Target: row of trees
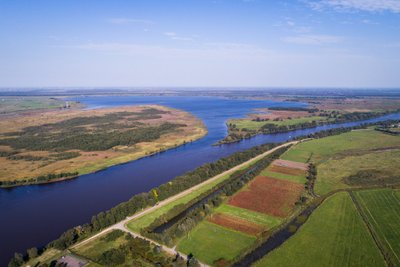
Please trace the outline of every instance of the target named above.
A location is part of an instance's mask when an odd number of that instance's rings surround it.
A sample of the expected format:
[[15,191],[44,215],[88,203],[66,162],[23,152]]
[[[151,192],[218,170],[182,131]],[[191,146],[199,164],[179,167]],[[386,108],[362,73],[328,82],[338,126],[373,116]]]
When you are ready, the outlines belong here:
[[38,248],[34,247],[27,250],[26,256],[25,256],[20,253],[15,253],[13,258],[11,260],[8,265],[10,267],[19,267],[23,265],[27,260],[36,258],[39,254]]
[[317,112],[320,110],[316,108],[298,107],[270,107],[267,109],[271,110],[282,111],[305,111],[311,113]]
[[80,173],[76,172],[61,172],[63,173],[53,174],[41,175],[37,177],[28,179],[15,180],[9,181],[0,181],[0,187],[9,187],[19,185],[41,183],[46,183],[51,182],[55,180],[66,178],[76,177]]

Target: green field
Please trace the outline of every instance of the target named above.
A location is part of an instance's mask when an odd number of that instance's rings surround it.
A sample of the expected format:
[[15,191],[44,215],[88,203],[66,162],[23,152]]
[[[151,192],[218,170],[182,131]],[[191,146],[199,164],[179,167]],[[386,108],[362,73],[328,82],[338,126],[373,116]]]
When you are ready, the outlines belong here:
[[48,248],[50,249],[45,250],[45,252],[39,256],[33,259],[30,259],[27,263],[27,265],[32,266],[38,266],[46,262],[51,262],[51,261],[59,259],[63,254],[64,256],[64,252],[53,248]]
[[[395,150],[369,153],[359,156],[350,156],[338,159],[332,159],[323,163],[318,166],[318,175],[317,182],[315,186],[315,191],[320,194],[325,194],[332,190],[342,188],[346,188],[352,185],[360,186],[379,183],[379,180],[385,180],[389,183],[393,183],[400,182],[400,169],[397,167],[400,166],[400,149]],[[357,176],[361,171],[366,173],[370,176],[371,180],[369,181],[362,177],[359,179],[355,179],[355,184],[349,184],[345,178],[351,176]]]
[[[0,97],[0,114],[7,114],[7,113],[24,111],[33,110],[54,109],[63,107],[65,105],[65,101],[62,99],[58,99],[50,97],[28,97],[23,96],[19,97]],[[74,102],[69,100],[68,104],[72,107],[82,106]]]
[[364,130],[357,130],[341,134],[304,142],[294,146],[281,156],[282,159],[296,161],[305,163],[309,160],[316,164],[319,164],[329,159],[334,156],[341,157],[368,152],[375,149],[386,148],[390,148],[394,146],[400,147],[400,137],[386,134],[370,129]]
[[369,223],[377,235],[396,266],[400,266],[400,195],[400,191],[388,189],[380,189],[376,190],[355,191],[356,198],[360,205],[362,211],[368,219]]
[[370,129],[359,130],[319,139],[316,139],[298,144],[293,147],[283,154],[281,158],[283,159],[301,162],[312,162],[317,165],[318,173],[314,191],[318,194],[324,194],[336,189],[349,187],[344,179],[350,175],[355,175],[360,171],[379,171],[379,177],[398,177],[400,172],[396,166],[399,166],[400,160],[399,154],[400,148],[400,136],[394,136],[386,134]]
[[309,116],[311,117],[306,117],[289,119],[285,119],[281,121],[275,121],[271,120],[267,121],[253,121],[250,119],[233,119],[229,120],[228,124],[235,124],[237,128],[241,129],[245,128],[249,130],[257,130],[261,128],[264,124],[270,123],[274,124],[278,126],[286,126],[299,124],[307,122],[318,121],[327,121],[327,117],[317,116]]
[[261,176],[265,176],[274,178],[286,180],[299,183],[302,184],[306,183],[307,180],[305,176],[288,175],[288,174],[281,173],[269,171],[268,168],[261,172]]
[[225,204],[222,204],[222,205],[218,207],[215,211],[215,212],[222,213],[241,218],[254,223],[267,226],[268,230],[280,224],[281,223],[281,219],[276,217],[270,216],[262,213],[256,212],[246,209]]
[[207,264],[213,264],[215,261],[220,259],[231,260],[240,254],[245,249],[251,245],[255,241],[255,237],[231,230],[222,227],[212,223],[205,221],[200,223],[197,227],[178,243],[178,250],[186,254],[192,253],[199,260]]
[[340,192],[329,198],[312,214],[307,222],[299,229],[297,233],[288,240],[282,245],[254,265],[260,267],[275,266],[337,266],[386,266],[385,262],[366,226],[365,226],[350,197],[347,192]]
[[110,242],[104,240],[104,235],[98,237],[86,243],[72,249],[71,250],[72,252],[89,259],[93,261],[96,261],[101,255],[103,253],[108,250],[113,249],[113,248],[118,249],[120,245],[124,244],[128,241],[125,238],[125,234]]

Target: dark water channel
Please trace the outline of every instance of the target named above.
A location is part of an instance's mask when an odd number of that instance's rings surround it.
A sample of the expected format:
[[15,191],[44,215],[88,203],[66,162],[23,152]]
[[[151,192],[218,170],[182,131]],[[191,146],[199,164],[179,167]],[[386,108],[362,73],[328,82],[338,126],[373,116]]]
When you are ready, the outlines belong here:
[[[312,204],[308,207],[291,221],[287,225],[287,226],[277,232],[269,238],[263,243],[239,261],[234,264],[233,267],[246,267],[250,266],[254,263],[262,258],[274,249],[278,247],[284,243],[288,239],[296,233],[298,228],[304,224],[308,218],[312,213],[318,206],[317,204]],[[300,220],[297,218],[301,218]]]

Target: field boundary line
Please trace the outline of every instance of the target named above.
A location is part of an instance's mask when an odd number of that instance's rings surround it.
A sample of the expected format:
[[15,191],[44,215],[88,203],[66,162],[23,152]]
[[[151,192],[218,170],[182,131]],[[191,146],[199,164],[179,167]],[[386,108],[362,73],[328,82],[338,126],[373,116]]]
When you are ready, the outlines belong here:
[[374,241],[385,261],[389,267],[396,266],[396,265],[391,258],[392,257],[388,257],[388,254],[391,254],[389,250],[388,252],[386,247],[382,242],[380,238],[368,220],[367,216],[365,214],[362,209],[360,204],[355,195],[353,191],[349,190],[348,192],[355,206],[357,211],[361,217],[363,221]]

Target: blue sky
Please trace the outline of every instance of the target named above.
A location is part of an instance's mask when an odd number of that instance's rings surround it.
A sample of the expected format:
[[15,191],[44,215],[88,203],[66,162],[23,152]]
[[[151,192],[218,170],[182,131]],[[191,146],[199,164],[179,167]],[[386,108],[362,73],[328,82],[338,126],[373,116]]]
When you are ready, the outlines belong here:
[[60,1],[47,0],[0,0],[0,87],[14,87],[115,86],[184,86],[325,87],[400,87],[400,0],[303,0],[281,1],[243,0],[140,0],[136,1],[108,0]]

